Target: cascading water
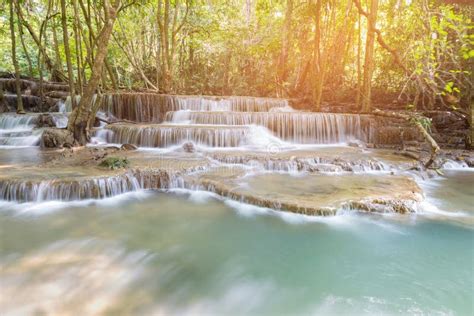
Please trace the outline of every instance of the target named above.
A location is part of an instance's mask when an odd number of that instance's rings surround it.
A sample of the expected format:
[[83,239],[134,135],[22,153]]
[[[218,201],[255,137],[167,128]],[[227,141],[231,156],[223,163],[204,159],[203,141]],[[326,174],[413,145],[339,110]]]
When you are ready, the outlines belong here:
[[38,202],[55,200],[64,201],[69,201],[89,199],[101,199],[144,189],[157,189],[180,188],[185,186],[183,179],[178,173],[161,171],[157,172],[141,172],[137,171],[118,175],[95,178],[90,178],[65,181],[45,180],[34,182],[19,180],[0,180],[0,200],[24,202]]
[[280,108],[287,107],[288,105],[287,101],[283,99],[261,98],[247,97],[240,97],[236,96],[230,97],[219,97],[197,96],[175,96],[176,101],[170,109],[167,110],[172,111],[181,110],[204,111],[226,111],[249,112],[266,112],[273,108]]
[[36,121],[36,117],[31,115],[26,115],[6,114],[2,114],[0,117],[0,130],[29,130],[34,127]]
[[[147,124],[115,123],[95,130],[92,142],[98,145],[106,143],[123,144],[132,144],[142,147],[166,147],[169,151],[192,152],[198,149],[200,156],[203,152],[217,163],[249,165],[258,170],[276,171],[317,172],[348,172],[387,171],[392,170],[392,166],[375,159],[351,159],[341,160],[336,157],[325,157],[314,154],[308,155],[303,152],[313,147],[298,144],[338,144],[354,139],[371,141],[371,128],[366,116],[353,114],[315,113],[296,111],[289,107],[287,100],[246,97],[177,96],[150,94],[110,94],[94,100],[101,100],[101,109],[120,118],[130,119],[143,123],[150,120],[160,122],[164,119],[172,123]],[[79,182],[71,182],[66,186],[59,185],[53,181],[33,182],[35,183],[22,182],[26,187],[22,188],[15,182],[3,183],[3,195],[10,194],[6,199],[22,200],[101,198],[135,190],[144,187],[135,185],[131,178],[121,177],[115,180],[91,180]],[[26,128],[30,134],[33,129],[35,116],[19,117],[1,116],[2,127]],[[213,151],[211,147],[226,148],[218,152],[224,152],[236,147],[244,154],[240,156],[234,152],[225,157],[211,157]],[[66,113],[52,113],[51,116],[58,127],[64,127],[67,123]],[[249,152],[264,153],[265,157],[252,158]],[[279,152],[286,153],[292,152],[298,156],[274,156]],[[70,101],[70,97],[61,109],[66,112]],[[181,147],[184,143],[194,143],[197,147],[187,144]],[[42,187],[50,187],[46,192]]]
[[0,146],[35,146],[39,145],[41,135],[43,130],[40,128],[36,128],[40,117],[44,115],[50,116],[51,120],[55,127],[62,128],[67,127],[68,117],[66,113],[50,113],[46,114],[36,113],[30,113],[22,115],[11,113],[5,113],[0,115]]
[[285,140],[297,143],[312,143],[319,144],[340,143],[355,139],[369,141],[369,134],[363,130],[361,115],[344,114],[322,113],[290,112],[225,112],[227,113],[213,112],[178,111],[167,113],[165,119],[170,122],[177,123],[188,122],[193,124],[246,125],[254,124],[266,127],[270,130],[277,136]]
[[0,117],[0,146],[33,146],[39,143],[40,136],[40,132],[33,130],[36,124],[37,116],[31,115],[3,114]]
[[[59,106],[59,112],[62,113],[68,113],[72,112],[72,101],[71,96],[68,96],[64,102],[60,101]],[[75,98],[76,105],[77,104],[79,104],[81,97],[80,95],[76,95]],[[94,103],[97,97],[94,94],[92,103]]]
[[164,125],[160,124],[154,125],[137,125],[115,124],[105,128],[113,132],[100,135],[106,138],[108,142],[117,143],[128,143],[145,147],[168,147],[190,141],[202,145],[213,147],[235,147],[239,146],[249,132],[249,128],[245,126],[234,126],[178,125]]
[[108,94],[102,98],[101,109],[109,114],[121,119],[125,119],[138,122],[153,122],[158,123],[162,122],[166,113],[170,111],[186,110],[201,111],[234,111],[257,112],[264,112],[274,108],[285,107],[289,106],[287,100],[281,99],[246,97],[234,97],[190,96],[168,95],[163,95],[147,93],[139,94],[133,93]]
[[52,119],[55,124],[56,127],[59,128],[63,128],[67,127],[68,119],[68,115],[65,113],[51,113]]

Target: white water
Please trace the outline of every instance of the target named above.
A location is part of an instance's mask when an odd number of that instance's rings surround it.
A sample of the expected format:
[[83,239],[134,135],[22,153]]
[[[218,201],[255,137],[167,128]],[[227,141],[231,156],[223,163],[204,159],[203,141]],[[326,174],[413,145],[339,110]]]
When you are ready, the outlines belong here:
[[55,124],[57,128],[66,128],[68,123],[68,115],[65,113],[53,113],[49,114],[51,115]]
[[256,112],[225,112],[185,111],[168,112],[165,117],[165,120],[173,123],[184,124],[234,125],[251,125],[253,124],[265,127],[272,131],[275,135],[282,139],[296,143],[323,144],[340,143],[349,141],[355,139],[366,141],[370,141],[370,135],[362,130],[361,116],[354,114],[315,113],[291,111],[287,108],[276,108],[284,111]]
[[39,144],[41,133],[33,130],[35,126],[37,117],[32,115],[1,114],[0,117],[0,146],[4,147],[19,146],[34,146]]

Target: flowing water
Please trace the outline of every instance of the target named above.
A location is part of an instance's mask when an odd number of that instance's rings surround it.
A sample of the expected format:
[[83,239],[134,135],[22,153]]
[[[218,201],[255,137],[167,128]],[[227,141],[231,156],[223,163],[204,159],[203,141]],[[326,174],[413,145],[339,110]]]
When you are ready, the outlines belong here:
[[[414,161],[394,154],[390,151],[347,147],[344,142],[373,141],[375,132],[367,116],[297,112],[290,108],[285,100],[237,97],[169,96],[150,94],[114,94],[101,97],[101,108],[107,116],[136,122],[110,125],[96,129],[90,149],[99,151],[101,147],[129,143],[141,147],[135,152],[116,152],[131,160],[130,170],[105,170],[83,163],[71,166],[61,164],[62,153],[42,150],[37,146],[42,129],[36,128],[35,115],[0,114],[0,188],[0,312],[9,315],[347,315],[474,315],[474,172],[464,163],[447,161],[442,174],[430,179],[422,178],[410,171]],[[334,216],[310,216],[285,212],[284,205],[330,207]],[[370,213],[346,205],[361,198],[378,200],[380,212]],[[386,197],[411,204],[409,214],[404,214],[381,202]],[[57,126],[66,126],[70,103],[68,99],[53,117]],[[78,159],[78,151],[68,159]]]
[[66,204],[55,202],[28,205],[6,204],[0,210],[2,229],[1,255],[2,259],[2,310],[13,313],[86,314],[207,315],[309,315],[438,315],[468,315],[472,313],[473,245],[474,231],[470,228],[419,218],[400,221],[390,218],[346,214],[328,218],[314,218],[282,213],[218,199],[206,193],[199,192],[172,194],[143,192],[98,202],[88,201]]
[[16,115],[3,114],[0,118],[0,146],[34,146],[39,144],[41,133],[33,130],[35,126],[36,120],[36,116],[32,115],[24,115],[20,116]]
[[[39,145],[42,132],[42,129],[36,127],[38,118],[40,114],[31,113],[22,115],[7,113],[0,115],[0,147],[22,147],[37,146]],[[57,128],[62,128],[67,126],[67,116],[62,113],[50,113],[53,121]]]
[[217,112],[206,112],[179,111],[175,112],[168,112],[165,117],[165,120],[175,123],[189,122],[196,124],[208,124],[217,125],[221,124],[230,125],[257,125],[266,127],[270,130],[277,136],[285,140],[297,143],[342,143],[354,139],[369,141],[369,137],[362,128],[361,115],[323,113],[287,112],[227,112],[224,114]]

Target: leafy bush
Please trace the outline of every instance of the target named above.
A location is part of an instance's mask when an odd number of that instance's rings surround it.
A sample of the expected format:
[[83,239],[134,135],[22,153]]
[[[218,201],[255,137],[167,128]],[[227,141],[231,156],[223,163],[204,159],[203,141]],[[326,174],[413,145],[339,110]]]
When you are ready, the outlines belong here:
[[109,157],[100,162],[100,166],[108,168],[112,170],[118,169],[125,168],[129,166],[129,161],[127,158],[113,157]]

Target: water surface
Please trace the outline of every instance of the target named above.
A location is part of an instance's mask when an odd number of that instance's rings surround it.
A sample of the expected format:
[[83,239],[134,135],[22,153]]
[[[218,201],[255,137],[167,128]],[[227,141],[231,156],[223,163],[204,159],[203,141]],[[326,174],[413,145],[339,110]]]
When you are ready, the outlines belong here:
[[416,217],[402,221],[398,218],[347,214],[329,218],[311,217],[282,213],[215,198],[207,192],[172,193],[140,192],[105,200],[62,203],[25,204],[3,203],[0,210],[2,279],[2,310],[9,312],[31,313],[35,312],[81,314],[107,313],[111,314],[222,315],[303,315],[314,314],[333,315],[428,314],[467,315],[473,312],[472,291],[473,287],[474,229],[447,222]]

